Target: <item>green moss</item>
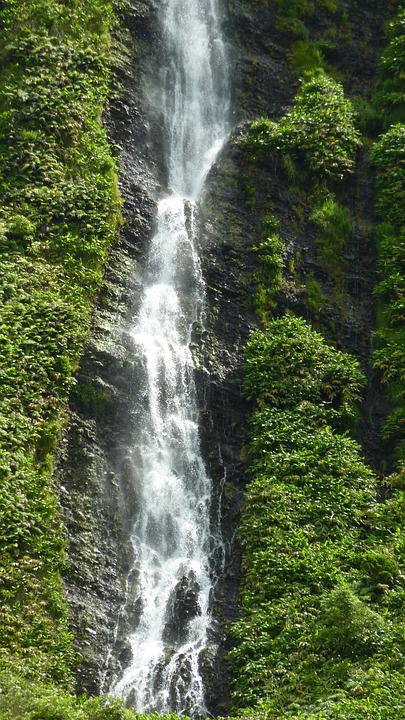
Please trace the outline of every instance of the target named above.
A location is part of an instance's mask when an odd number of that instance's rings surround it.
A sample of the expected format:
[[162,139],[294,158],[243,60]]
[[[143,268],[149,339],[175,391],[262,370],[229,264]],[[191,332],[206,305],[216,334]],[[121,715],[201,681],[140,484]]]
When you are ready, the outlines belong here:
[[276,4],[278,13],[278,19],[287,19],[291,21],[305,20],[305,18],[311,17],[314,13],[318,4],[329,12],[334,14],[337,10],[341,0],[276,0]]
[[324,22],[328,23],[328,15],[334,15],[337,11],[340,4],[339,0],[305,0],[305,2],[296,0],[276,0],[275,4],[277,8],[276,23],[276,28],[279,33],[289,35],[293,41],[289,57],[291,69],[296,76],[309,75],[324,68],[324,58],[320,47],[326,42],[330,45],[331,37],[337,35],[335,26],[324,28],[320,37],[313,38],[313,24],[310,20],[315,12],[323,9]]
[[293,256],[289,258],[288,264],[288,268],[290,273],[293,277],[297,277],[301,262],[302,258],[302,253],[300,248],[296,248]]
[[255,210],[257,204],[256,189],[254,184],[250,183],[245,183],[244,187],[246,199],[246,204],[251,210]]
[[102,280],[102,271],[109,247],[116,236],[120,217],[115,166],[100,119],[108,91],[109,28],[113,22],[112,3],[99,0],[32,0],[24,4],[16,0],[1,2],[0,89],[0,340],[2,347],[0,363],[0,475],[1,612],[2,644],[0,663],[39,678],[51,678],[69,687],[75,660],[60,579],[63,557],[58,502],[50,479],[54,450],[63,425],[65,405],[87,331],[92,302]]
[[302,174],[299,167],[298,168],[297,163],[293,156],[287,152],[283,152],[281,159],[283,168],[288,178],[291,183],[298,182],[302,179]]
[[93,416],[105,413],[111,402],[111,393],[106,388],[96,387],[90,383],[80,383],[75,385],[72,391],[71,396],[81,410],[91,414]]

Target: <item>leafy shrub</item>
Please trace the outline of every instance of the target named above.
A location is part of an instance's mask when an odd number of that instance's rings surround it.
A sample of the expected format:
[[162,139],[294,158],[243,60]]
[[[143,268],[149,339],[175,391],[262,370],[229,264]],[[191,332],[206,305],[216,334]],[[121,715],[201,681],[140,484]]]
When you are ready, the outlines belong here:
[[8,218],[7,222],[6,233],[18,239],[31,238],[34,236],[35,229],[35,225],[27,218],[22,215],[15,214]]
[[267,322],[269,318],[269,313],[275,304],[274,299],[282,285],[282,273],[284,266],[284,252],[285,248],[284,243],[278,232],[278,223],[272,215],[266,215],[263,220],[262,240],[252,248],[258,259],[259,265],[254,277],[256,284],[254,299],[255,308],[262,322]]
[[282,318],[272,321],[270,331],[257,331],[252,334],[246,348],[247,355],[245,377],[245,391],[248,397],[253,398],[261,404],[270,402],[280,408],[295,408],[304,401],[321,404],[326,412],[330,410],[330,417],[348,417],[353,415],[355,405],[365,381],[356,361],[346,354],[338,351],[327,345],[321,335],[311,329],[303,319],[288,315]]
[[377,665],[365,670],[356,669],[349,673],[348,684],[349,690],[341,689],[329,696],[325,695],[321,698],[307,707],[299,709],[293,706],[286,714],[281,709],[276,716],[271,701],[261,701],[255,709],[244,711],[241,718],[250,718],[250,720],[268,720],[272,718],[279,720],[393,720],[403,715],[404,675],[400,670],[386,671],[382,665]]
[[377,613],[365,605],[353,592],[349,587],[344,585],[335,588],[321,602],[318,637],[327,653],[347,657],[366,656],[374,652],[382,643],[386,629],[384,619]]
[[280,151],[294,152],[314,174],[332,178],[341,178],[352,170],[357,150],[360,144],[358,131],[355,126],[354,114],[350,101],[346,99],[341,85],[324,74],[302,83],[295,99],[293,108],[277,123],[264,118],[253,123],[249,134],[245,141],[246,146],[265,153]]
[[391,586],[398,578],[400,574],[400,569],[398,561],[393,552],[388,548],[378,548],[370,549],[365,552],[361,559],[362,566],[376,589],[384,585]]
[[327,302],[327,297],[323,293],[320,285],[316,279],[312,277],[308,281],[306,287],[306,304],[314,313],[318,313],[321,309]]
[[384,127],[388,129],[392,124],[405,122],[405,102],[403,69],[405,65],[405,9],[400,2],[400,7],[396,18],[390,23],[388,35],[389,42],[382,55],[380,62],[380,79],[379,88],[373,99],[373,103],[378,111]]
[[310,215],[310,219],[317,229],[316,243],[321,263],[329,273],[333,281],[337,298],[342,297],[344,288],[344,254],[352,228],[352,223],[349,210],[341,205],[333,195],[329,194],[314,206]]
[[335,13],[339,5],[339,0],[276,0],[279,19],[287,19],[291,21],[296,20],[301,20],[306,18],[312,16],[315,11],[317,5],[323,6],[328,12]]
[[405,153],[405,125],[398,124],[391,127],[389,131],[383,134],[373,149],[372,158],[378,172],[377,187],[377,197],[376,206],[385,223],[391,223],[394,228],[403,226],[403,207],[399,201],[403,199],[404,191],[404,177],[405,173],[403,161]]
[[346,247],[347,241],[352,229],[352,223],[350,213],[348,209],[341,206],[339,202],[331,195],[329,195],[313,208],[310,217],[311,222],[319,229],[320,233],[318,240],[318,245],[321,255],[323,261],[327,267],[333,268],[340,259]]

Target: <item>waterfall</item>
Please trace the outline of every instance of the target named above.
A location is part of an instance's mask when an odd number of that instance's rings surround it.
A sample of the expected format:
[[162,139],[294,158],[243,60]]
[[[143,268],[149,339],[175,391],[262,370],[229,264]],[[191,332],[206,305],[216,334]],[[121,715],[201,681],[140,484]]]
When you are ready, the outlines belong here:
[[127,601],[137,612],[137,622],[128,639],[133,655],[128,667],[114,680],[111,691],[141,712],[176,710],[200,717],[206,713],[201,668],[202,654],[207,645],[211,616],[214,558],[221,546],[220,530],[211,518],[219,516],[211,507],[211,484],[201,455],[191,339],[194,324],[201,321],[204,302],[204,287],[194,233],[194,208],[208,172],[226,136],[228,107],[227,66],[216,0],[163,0],[160,15],[163,43],[162,47],[161,98],[167,149],[168,194],[159,201],[156,233],[151,242],[147,264],[143,299],[131,331],[135,352],[142,362],[138,413],[140,421],[132,452],[136,473],[136,488],[139,508],[132,536],[135,561],[133,571],[137,578],[137,595]]

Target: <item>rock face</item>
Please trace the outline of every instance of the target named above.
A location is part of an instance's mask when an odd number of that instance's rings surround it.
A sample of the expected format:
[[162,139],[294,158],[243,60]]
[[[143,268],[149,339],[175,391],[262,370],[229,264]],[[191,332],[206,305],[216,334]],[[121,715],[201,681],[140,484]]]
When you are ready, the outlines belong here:
[[[350,207],[355,223],[344,259],[344,297],[339,305],[332,282],[317,258],[314,229],[307,220],[309,200],[291,185],[284,171],[269,161],[250,167],[238,142],[245,121],[261,115],[280,117],[298,86],[287,61],[292,38],[279,32],[273,3],[227,0],[225,30],[232,65],[235,131],[212,169],[198,210],[197,227],[207,291],[206,326],[195,328],[193,350],[196,359],[203,453],[214,484],[214,508],[220,507],[226,555],[225,574],[214,589],[215,621],[211,638],[223,648],[218,656],[209,646],[202,661],[209,710],[216,715],[227,711],[229,685],[223,656],[227,646],[225,622],[236,618],[240,555],[235,538],[245,477],[248,405],[241,394],[243,345],[257,320],[252,302],[257,259],[251,248],[260,240],[262,215],[271,211],[280,220],[280,232],[286,244],[286,271],[277,311],[289,308],[322,326],[324,333],[366,361],[373,318],[369,307],[374,280],[375,253],[372,237],[371,191],[366,178],[366,160],[360,157],[357,173],[342,190],[341,200]],[[124,203],[124,223],[119,244],[112,251],[103,291],[95,310],[92,329],[71,400],[70,428],[63,442],[57,470],[66,535],[68,564],[65,581],[77,646],[83,657],[78,676],[78,690],[96,693],[107,690],[115,669],[128,663],[130,651],[124,641],[140,610],[136,605],[123,610],[127,596],[133,596],[137,578],[131,571],[133,556],[130,534],[137,503],[130,457],[125,453],[135,424],[133,399],[137,388],[136,360],[126,333],[141,291],[141,267],[155,222],[156,200],[167,171],[161,164],[163,143],[153,78],[158,78],[159,44],[156,15],[160,0],[130,0],[115,40],[114,97],[105,119],[120,158],[120,187]],[[350,33],[325,52],[344,74],[349,92],[358,93],[360,77],[372,78],[381,42],[381,25],[391,8],[376,1],[362,8],[350,7]],[[184,622],[197,614],[195,579],[187,576],[179,583],[166,629],[167,639],[178,637]],[[329,302],[317,312],[308,309],[304,277],[315,277]],[[326,23],[324,11],[318,9],[310,21],[314,34]],[[364,424],[371,454],[378,455],[371,421]],[[370,418],[375,417],[371,396],[366,409]]]
[[188,576],[184,576],[178,583],[175,588],[170,599],[168,615],[164,632],[164,640],[169,644],[173,643],[182,644],[186,641],[189,621],[202,613],[198,603],[198,597],[199,587],[194,573],[190,573]]
[[[294,95],[298,84],[297,75],[292,73],[290,59],[292,46],[296,38],[304,37],[296,27],[305,25],[311,39],[316,42],[321,41],[322,53],[327,65],[332,66],[343,80],[347,92],[352,96],[362,93],[374,80],[378,59],[384,46],[383,24],[395,15],[397,2],[392,0],[382,3],[377,0],[361,3],[344,0],[334,3],[313,2],[313,12],[305,13],[302,7],[301,21],[292,23],[289,17],[300,14],[291,7],[293,3],[264,0],[226,0],[225,21],[225,34],[228,39],[234,91],[234,110],[235,124],[262,116],[279,117]],[[336,5],[336,10],[328,10],[327,5]]]

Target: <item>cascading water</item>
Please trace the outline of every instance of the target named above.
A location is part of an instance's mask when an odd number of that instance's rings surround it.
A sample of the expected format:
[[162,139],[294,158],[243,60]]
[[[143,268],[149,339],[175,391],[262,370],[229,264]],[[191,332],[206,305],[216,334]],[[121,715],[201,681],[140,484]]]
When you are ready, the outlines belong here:
[[169,193],[159,202],[157,231],[151,243],[143,301],[131,333],[137,354],[142,358],[142,383],[147,393],[133,450],[133,462],[137,469],[138,514],[132,537],[139,594],[127,601],[138,609],[138,623],[128,639],[132,650],[132,660],[121,676],[114,680],[112,693],[127,699],[128,704],[143,712],[175,710],[197,716],[205,715],[204,690],[201,672],[201,655],[208,642],[213,559],[221,547],[220,531],[212,521],[211,486],[200,451],[193,359],[190,347],[193,324],[201,319],[204,291],[199,260],[194,241],[193,220],[194,206],[210,167],[227,133],[228,90],[226,75],[226,59],[220,29],[217,0],[164,0],[160,13],[167,63],[162,72],[161,93],[168,152],[167,156]]

